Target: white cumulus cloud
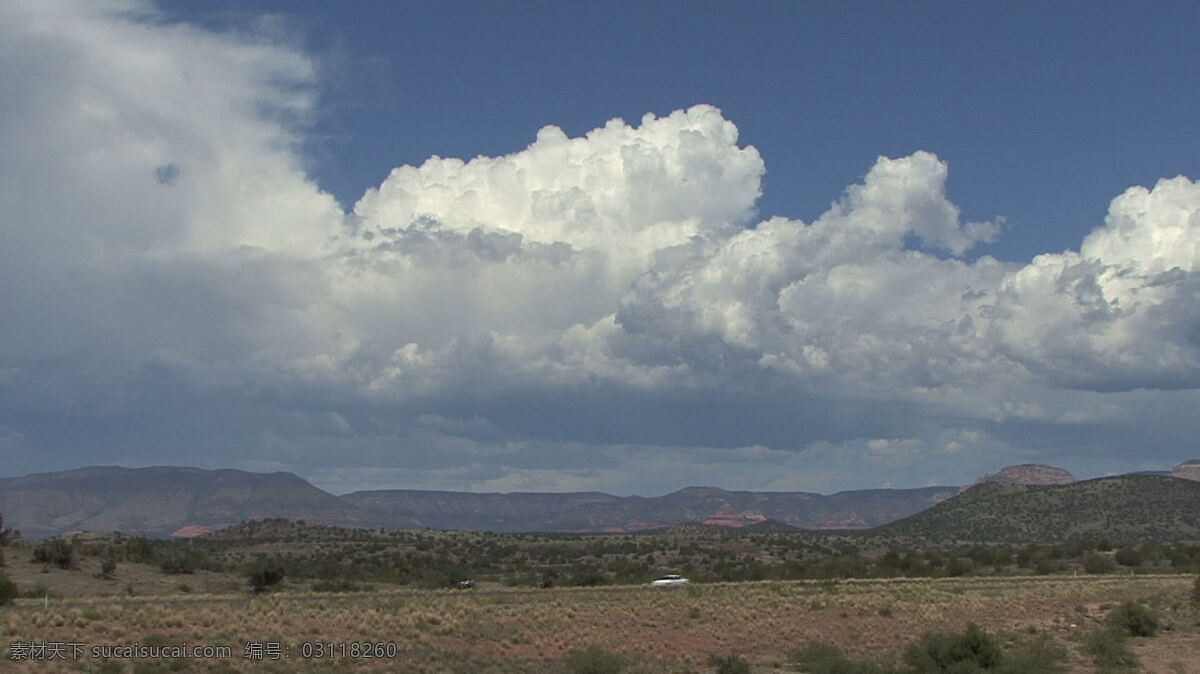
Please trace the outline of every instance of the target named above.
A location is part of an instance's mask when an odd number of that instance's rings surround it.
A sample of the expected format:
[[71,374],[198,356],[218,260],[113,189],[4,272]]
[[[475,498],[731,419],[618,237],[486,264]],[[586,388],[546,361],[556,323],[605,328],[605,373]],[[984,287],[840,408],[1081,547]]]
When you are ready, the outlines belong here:
[[[525,148],[501,157],[441,158],[398,168],[346,211],[305,172],[304,123],[319,108],[319,69],[301,50],[252,28],[224,33],[168,21],[147,1],[0,3],[0,77],[7,85],[0,103],[0,410],[1,446],[12,461],[67,468],[87,461],[280,465],[331,471],[331,484],[389,466],[423,471],[440,485],[652,487],[667,465],[695,461],[687,480],[742,469],[736,486],[786,488],[791,473],[881,482],[899,466],[935,477],[948,455],[984,470],[987,455],[1035,456],[1052,450],[1104,457],[1139,430],[1139,412],[1187,409],[1200,386],[1199,186],[1182,176],[1125,191],[1078,250],[1042,255],[1025,265],[966,254],[1001,234],[998,222],[966,222],[945,189],[950,165],[931,152],[879,159],[816,220],[755,219],[766,166],[717,107],[697,105],[630,124],[618,119],[577,138],[544,126]],[[1197,428],[1185,425],[1161,438],[1158,453]]]

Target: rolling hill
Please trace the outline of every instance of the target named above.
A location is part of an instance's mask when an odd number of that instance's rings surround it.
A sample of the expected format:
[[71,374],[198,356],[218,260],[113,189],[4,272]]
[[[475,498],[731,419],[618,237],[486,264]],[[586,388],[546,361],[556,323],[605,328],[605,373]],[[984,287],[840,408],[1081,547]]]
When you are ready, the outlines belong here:
[[1164,475],[1136,474],[1074,482],[1050,466],[1013,466],[984,478],[969,488],[941,487],[844,491],[836,493],[730,491],[712,487],[689,487],[658,497],[618,496],[597,492],[547,493],[482,493],[411,490],[358,491],[337,497],[288,472],[267,473],[175,467],[128,468],[97,467],[0,479],[0,514],[30,539],[81,530],[112,531],[151,536],[191,536],[248,520],[283,518],[330,526],[403,529],[429,528],[505,532],[635,532],[692,524],[751,530],[785,527],[812,530],[868,530],[883,536],[916,537],[932,541],[1033,542],[1100,536],[1116,542],[1154,540],[1200,540],[1200,481]]
[[362,491],[343,495],[344,500],[376,515],[386,522],[419,521],[425,526],[442,529],[481,529],[500,532],[541,531],[616,532],[656,529],[684,523],[700,523],[739,528],[770,520],[802,529],[864,529],[915,513],[957,493],[957,487],[939,487],[845,491],[830,495],[802,492],[766,492],[732,491],[709,487],[690,487],[659,497],[620,497],[594,492],[570,493],[474,493],[403,490]]
[[915,537],[940,542],[963,541],[1022,543],[1035,542],[1059,542],[1066,539],[1104,538],[1114,542],[1127,542],[1200,540],[1200,482],[1159,475],[1125,475],[1083,481],[1061,485],[1027,485],[991,482],[981,483],[927,510],[877,528],[877,534]]
[[294,474],[283,472],[267,473],[175,467],[124,468],[120,467],[91,467],[73,470],[0,479],[0,511],[8,524],[22,531],[23,536],[32,538],[56,535],[72,530],[115,531],[148,536],[193,535],[246,520],[283,517],[339,526],[378,526],[377,518],[314,486]]

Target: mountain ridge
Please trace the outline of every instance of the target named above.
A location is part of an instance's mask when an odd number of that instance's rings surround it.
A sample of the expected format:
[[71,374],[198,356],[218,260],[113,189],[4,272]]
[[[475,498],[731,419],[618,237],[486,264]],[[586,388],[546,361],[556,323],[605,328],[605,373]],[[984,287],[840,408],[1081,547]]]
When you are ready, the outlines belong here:
[[23,477],[0,478],[0,513],[28,538],[55,535],[74,530],[117,531],[141,535],[166,536],[192,526],[186,533],[197,533],[251,519],[285,517],[341,526],[378,526],[376,517],[352,506],[289,472],[257,473],[232,469],[206,469],[172,466],[129,468],[114,466],[91,466],[73,470],[31,474]]
[[[468,528],[466,521],[485,522],[488,530],[505,532],[534,531],[623,532],[662,528],[685,523],[705,523],[740,528],[770,519],[801,529],[867,528],[920,510],[954,494],[958,488],[937,486],[909,489],[854,490],[826,495],[808,492],[771,491],[767,492],[731,491],[713,487],[688,487],[657,497],[630,496],[622,497],[596,492],[521,493],[440,492],[425,490],[374,490],[342,494],[343,500],[388,518],[406,516],[433,528],[455,529]],[[513,521],[521,522],[519,528],[514,528]]]
[[[635,532],[689,525],[753,529],[761,526],[816,530],[855,530],[911,527],[903,523],[924,516],[920,529],[964,534],[939,516],[950,509],[963,521],[1011,537],[1014,533],[972,510],[969,505],[1000,494],[1024,494],[1028,502],[1046,504],[1029,495],[1039,490],[1069,488],[1111,478],[1078,481],[1065,470],[1039,464],[1023,464],[985,475],[966,487],[940,486],[905,489],[859,489],[823,494],[813,492],[728,490],[710,486],[689,486],[661,496],[617,496],[601,492],[466,492],[404,489],[366,490],[334,495],[287,471],[260,473],[230,469],[207,469],[184,466],[95,466],[0,479],[0,511],[9,523],[33,539],[81,530],[118,531],[137,535],[190,537],[247,520],[283,518],[340,527],[411,529],[425,528],[525,532]],[[1171,480],[1165,488],[1173,494],[1189,488],[1172,484],[1179,481],[1200,487],[1200,461],[1185,461],[1164,475],[1128,475],[1119,477]],[[1077,520],[1088,520],[1086,504],[1073,501]],[[1059,512],[1056,520],[1059,533],[1074,531]],[[1030,514],[1011,512],[1012,522],[1028,522]],[[1179,503],[1165,503],[1178,516]],[[1134,502],[1120,507],[1139,512]],[[1013,504],[996,502],[1011,511]],[[1154,501],[1154,493],[1140,496]]]
[[874,530],[878,533],[921,538],[940,542],[1045,543],[1084,538],[1103,538],[1115,543],[1164,542],[1200,539],[1200,481],[1161,475],[1127,474],[1092,479],[1057,485],[1026,485],[1008,482],[988,482],[975,485],[958,496],[919,513],[885,524]]
[[928,487],[912,489],[855,490],[835,493],[730,491],[715,487],[687,487],[658,497],[617,496],[598,491],[481,493],[434,490],[368,490],[332,495],[290,472],[259,473],[232,469],[206,469],[187,466],[88,466],[83,468],[0,478],[0,513],[27,537],[44,537],[82,530],[113,530],[136,535],[189,537],[246,520],[285,518],[343,527],[471,529],[504,532],[558,531],[579,532],[632,532],[692,523],[741,528],[769,521],[797,528],[865,528],[916,512],[954,494],[958,487]]

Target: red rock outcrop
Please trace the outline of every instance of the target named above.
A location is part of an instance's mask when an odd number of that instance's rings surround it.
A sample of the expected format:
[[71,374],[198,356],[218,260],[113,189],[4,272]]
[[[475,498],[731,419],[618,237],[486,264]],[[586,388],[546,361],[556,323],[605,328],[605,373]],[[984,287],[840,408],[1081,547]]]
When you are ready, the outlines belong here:
[[214,526],[196,525],[184,525],[169,535],[175,538],[192,538],[215,531],[218,527]]
[[1200,460],[1189,460],[1176,465],[1171,472],[1172,477],[1197,481],[1200,481]]
[[963,492],[971,486],[989,482],[1011,484],[1034,485],[1062,485],[1074,483],[1078,481],[1068,470],[1042,464],[1021,464],[1006,467],[995,473],[985,475],[977,479],[974,484],[963,488]]
[[707,517],[703,523],[709,525],[739,528],[765,521],[767,518],[757,510],[750,510],[740,513],[727,504],[721,507],[717,512]]

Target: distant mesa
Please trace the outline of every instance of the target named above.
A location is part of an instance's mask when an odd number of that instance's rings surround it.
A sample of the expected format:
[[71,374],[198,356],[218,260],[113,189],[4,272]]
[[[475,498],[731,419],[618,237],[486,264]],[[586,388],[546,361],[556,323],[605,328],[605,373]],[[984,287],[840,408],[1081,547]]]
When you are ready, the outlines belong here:
[[28,538],[43,538],[75,531],[118,531],[137,536],[187,537],[247,520],[283,517],[320,524],[349,527],[372,527],[384,524],[378,517],[319,489],[297,476],[286,472],[254,473],[228,469],[209,470],[187,467],[162,466],[138,468],[95,466],[72,470],[0,479],[0,513]]
[[634,519],[627,522],[624,527],[619,528],[621,532],[648,531],[666,528],[668,525],[658,522],[651,522]]
[[[868,529],[872,526],[856,513],[851,512],[846,517],[835,519],[829,519],[821,521],[813,528],[819,530],[847,530]],[[939,502],[945,499],[938,499]]]
[[737,511],[730,504],[723,504],[718,511],[708,516],[702,523],[709,525],[733,528],[740,528],[761,523],[769,519],[759,511],[753,509],[742,512]]
[[219,527],[192,524],[183,526],[169,535],[174,538],[192,538],[213,532]]
[[402,529],[424,528],[499,532],[585,532],[688,531],[707,536],[726,536],[730,531],[851,530],[883,528],[883,532],[934,537],[943,540],[1044,541],[1106,533],[1112,540],[1200,540],[1200,460],[1181,462],[1169,475],[1129,475],[1080,481],[1064,469],[1038,464],[1014,465],[978,479],[965,495],[952,486],[844,491],[826,495],[805,492],[729,491],[712,487],[689,487],[659,497],[617,496],[596,492],[532,493],[489,493],[412,490],[361,491],[335,496],[288,472],[263,473],[164,466],[140,468],[94,467],[0,479],[0,514],[27,539],[47,538],[69,532],[122,532],[126,535],[191,538],[243,521],[286,519],[324,526]]
[[792,532],[805,531],[802,528],[789,525],[780,521],[769,518],[751,525],[746,528],[757,533],[774,532]]
[[652,531],[666,529],[670,525],[656,522],[651,522],[634,519],[627,522],[622,526],[609,526],[602,529],[603,533],[627,533],[643,531]]
[[1170,475],[1177,478],[1191,480],[1200,481],[1200,460],[1188,460],[1177,465],[1171,470]]
[[1036,486],[1053,485],[1066,485],[1078,482],[1077,478],[1068,471],[1064,469],[1042,464],[1020,464],[1006,467],[997,472],[985,475],[977,479],[974,484],[963,488],[963,492],[973,486],[986,483],[1015,484]]
[[912,515],[958,493],[957,486],[856,490],[834,493],[729,491],[713,487],[690,487],[658,497],[618,496],[596,492],[532,493],[489,493],[412,490],[361,491],[334,496],[291,473],[253,473],[235,470],[164,466],[140,468],[96,466],[79,469],[0,479],[0,513],[27,538],[45,538],[71,531],[117,531],[136,536],[190,538],[243,521],[283,518],[320,525],[362,528],[418,529],[423,528],[504,532],[634,532],[691,524],[715,531],[763,526],[765,522],[802,529],[865,529]]

